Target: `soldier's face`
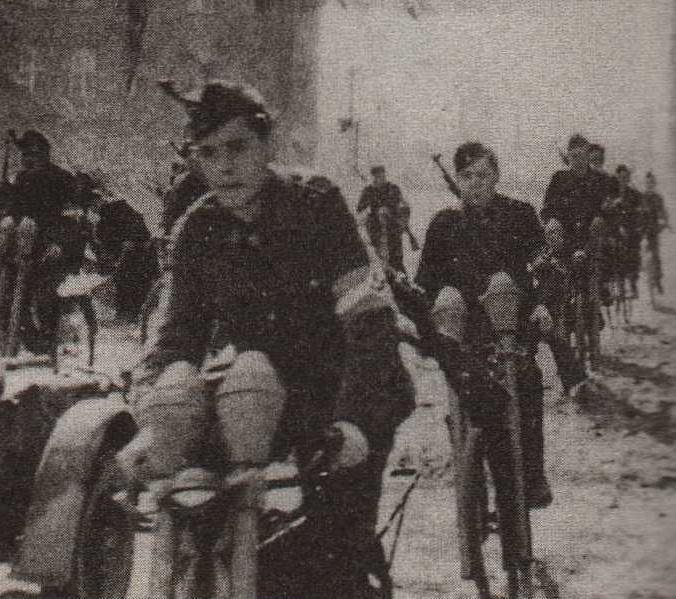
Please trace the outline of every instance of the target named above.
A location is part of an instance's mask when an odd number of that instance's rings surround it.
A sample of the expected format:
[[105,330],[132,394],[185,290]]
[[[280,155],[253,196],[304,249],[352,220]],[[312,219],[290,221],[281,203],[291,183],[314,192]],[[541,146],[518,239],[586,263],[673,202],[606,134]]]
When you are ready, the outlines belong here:
[[655,180],[651,178],[646,178],[645,183],[646,191],[651,192],[655,190],[656,186]]
[[617,178],[620,184],[625,186],[629,184],[631,179],[631,174],[625,171],[621,171],[617,174]]
[[49,163],[49,155],[42,152],[27,151],[21,155],[22,168],[27,171],[37,171],[46,168]]
[[583,147],[575,147],[569,150],[567,155],[569,164],[572,170],[581,171],[586,170],[589,164],[589,153],[587,148]]
[[495,192],[499,177],[498,169],[491,162],[487,156],[475,161],[457,173],[457,183],[460,190],[462,200],[470,205],[479,206],[483,206],[495,196]]
[[235,211],[244,210],[250,205],[261,188],[268,172],[267,167],[272,157],[271,143],[260,138],[248,125],[244,117],[239,117],[227,123],[192,146],[190,160],[192,168],[196,169],[210,187],[216,193],[221,204],[226,207]]
[[386,176],[385,172],[380,171],[375,173],[374,172],[373,177],[374,185],[379,186],[383,186],[386,182]]
[[603,169],[604,161],[602,154],[598,152],[593,152],[590,156],[589,160],[589,164],[595,169],[599,170]]

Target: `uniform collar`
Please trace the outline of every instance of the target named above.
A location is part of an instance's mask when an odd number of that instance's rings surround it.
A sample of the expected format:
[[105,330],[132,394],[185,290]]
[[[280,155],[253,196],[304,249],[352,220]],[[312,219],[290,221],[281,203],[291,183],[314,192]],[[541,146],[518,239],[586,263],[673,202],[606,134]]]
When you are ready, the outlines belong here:
[[496,193],[483,207],[472,206],[470,205],[465,206],[465,213],[472,218],[485,218],[492,215],[500,206],[502,202],[500,195]]
[[211,190],[202,195],[198,201],[199,205],[212,206],[222,214],[225,221],[245,234],[267,230],[296,229],[300,226],[298,210],[302,208],[289,201],[291,187],[284,184],[283,180],[271,172],[258,193],[261,197],[261,209],[259,215],[254,221],[248,222],[235,215],[231,211],[220,204],[215,192]]

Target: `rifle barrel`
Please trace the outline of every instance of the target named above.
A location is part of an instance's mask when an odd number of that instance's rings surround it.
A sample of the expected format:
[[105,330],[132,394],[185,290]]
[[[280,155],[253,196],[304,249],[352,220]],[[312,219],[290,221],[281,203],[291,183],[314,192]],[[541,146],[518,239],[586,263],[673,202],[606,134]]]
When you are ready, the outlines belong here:
[[441,171],[444,179],[450,191],[458,198],[460,197],[460,190],[457,184],[451,176],[446,170],[443,166],[440,161],[440,155],[438,154],[433,156],[433,161]]

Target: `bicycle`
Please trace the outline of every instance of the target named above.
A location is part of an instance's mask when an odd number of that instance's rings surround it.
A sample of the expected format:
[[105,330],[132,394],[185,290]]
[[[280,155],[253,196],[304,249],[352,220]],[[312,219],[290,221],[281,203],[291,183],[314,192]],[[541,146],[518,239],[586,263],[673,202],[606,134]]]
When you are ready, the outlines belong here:
[[646,278],[651,306],[654,310],[657,305],[657,294],[661,292],[659,265],[659,258],[657,254],[658,249],[648,240],[645,247],[643,269],[646,274]]
[[[510,599],[533,596],[534,561],[532,554],[532,534],[529,513],[525,499],[520,413],[517,391],[517,362],[521,354],[516,342],[515,332],[518,321],[518,302],[516,294],[485,298],[485,307],[497,336],[497,341],[488,363],[478,367],[503,379],[505,404],[494,413],[490,407],[491,401],[476,402],[468,387],[471,374],[461,374],[459,365],[468,357],[446,346],[444,339],[438,335],[429,314],[422,290],[409,283],[404,276],[389,269],[388,275],[397,303],[404,314],[416,325],[420,337],[411,341],[422,355],[434,358],[446,376],[449,414],[446,420],[450,441],[456,457],[455,462],[456,514],[460,555],[460,574],[462,579],[474,581],[479,599],[488,599],[492,597],[482,549],[491,528],[491,521],[498,521],[502,554],[503,568],[506,572]],[[488,512],[488,490],[484,470],[485,463],[490,467],[496,492],[496,514]],[[485,414],[477,413],[478,404],[485,410]]]
[[[92,285],[90,277],[65,277],[55,289],[47,291],[49,295],[54,294],[55,298],[43,298],[44,291],[36,292],[34,279],[36,266],[41,263],[33,256],[39,230],[32,219],[24,218],[17,226],[12,217],[5,217],[0,223],[0,335],[3,357],[10,367],[17,365],[8,364],[17,356],[21,343],[36,354],[48,353],[51,366],[56,373],[59,368],[59,354],[63,343],[61,321],[63,316],[70,313],[76,308],[80,310],[87,326],[87,364],[93,367],[98,326],[95,313],[89,292],[99,283],[98,278]],[[56,332],[47,337],[43,319],[44,313],[42,302],[56,306],[47,306],[49,310],[55,310]],[[43,276],[50,277],[51,273],[46,270],[43,263],[39,268]],[[55,281],[48,281],[47,286],[55,285]]]
[[[154,598],[178,599],[195,597],[255,599],[259,592],[264,596],[276,596],[280,591],[269,585],[281,583],[287,596],[298,596],[306,582],[302,574],[296,579],[284,570],[292,567],[298,572],[298,551],[306,551],[306,558],[318,561],[320,573],[340,566],[333,553],[341,539],[326,543],[336,513],[335,494],[349,484],[349,474],[333,474],[330,465],[342,446],[342,437],[336,433],[319,439],[307,448],[312,458],[302,467],[291,464],[273,464],[265,469],[193,468],[182,471],[170,479],[154,482],[146,489],[130,483],[120,471],[114,457],[121,444],[112,439],[100,450],[89,480],[89,489],[77,528],[72,563],[67,582],[45,586],[42,597],[46,599],[107,599],[126,596],[131,585],[136,532],[152,530],[154,537],[148,595]],[[389,576],[389,564],[375,542],[367,553],[368,563],[359,564],[380,583],[374,598],[391,599],[392,582]],[[260,499],[266,493],[279,491],[294,492],[302,498],[298,505],[283,509],[272,507],[259,514]],[[395,550],[407,499],[418,480],[418,474],[383,528],[373,541],[379,541],[399,517],[394,545]],[[138,508],[141,492],[152,495],[158,508],[151,513],[142,513]],[[25,556],[19,572],[31,565]]]

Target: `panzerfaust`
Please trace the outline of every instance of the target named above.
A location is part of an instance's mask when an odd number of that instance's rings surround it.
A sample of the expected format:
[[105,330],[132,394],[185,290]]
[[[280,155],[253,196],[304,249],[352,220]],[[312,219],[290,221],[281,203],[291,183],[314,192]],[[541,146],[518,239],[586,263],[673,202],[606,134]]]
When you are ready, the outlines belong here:
[[433,161],[441,171],[444,179],[451,193],[458,198],[460,197],[460,190],[457,185],[457,184],[441,163],[442,154],[437,153],[432,155],[432,159]]

